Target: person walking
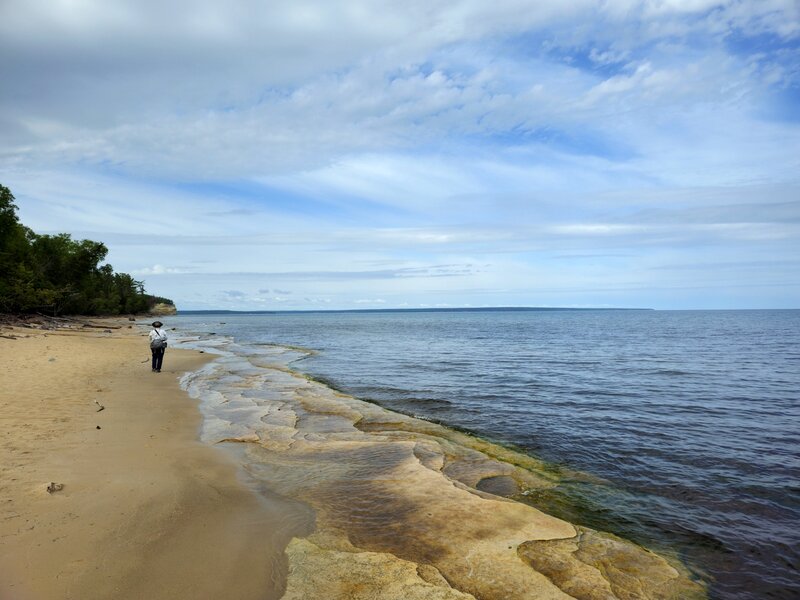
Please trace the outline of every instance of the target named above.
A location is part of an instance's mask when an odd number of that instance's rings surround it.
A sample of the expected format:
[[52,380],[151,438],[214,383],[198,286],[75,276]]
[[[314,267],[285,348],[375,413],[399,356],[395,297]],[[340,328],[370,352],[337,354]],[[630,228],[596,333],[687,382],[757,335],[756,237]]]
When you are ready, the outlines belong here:
[[163,325],[159,320],[152,323],[153,329],[149,335],[150,345],[152,356],[152,372],[159,372],[160,374],[164,355],[167,345],[167,333],[162,329]]

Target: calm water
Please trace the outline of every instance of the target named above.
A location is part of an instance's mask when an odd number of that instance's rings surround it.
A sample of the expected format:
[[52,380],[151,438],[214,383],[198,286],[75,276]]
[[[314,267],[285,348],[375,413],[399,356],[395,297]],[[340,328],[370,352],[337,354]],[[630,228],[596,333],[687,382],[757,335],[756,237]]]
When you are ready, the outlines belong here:
[[282,343],[318,351],[294,366],[346,392],[396,410],[448,424],[524,450],[553,463],[595,475],[603,480],[567,482],[555,492],[528,500],[570,520],[623,535],[653,549],[679,554],[700,578],[711,583],[711,597],[731,599],[799,598],[800,590],[800,311],[628,311],[320,313],[255,315],[195,315],[172,318],[168,324],[184,331],[231,336],[243,344]]

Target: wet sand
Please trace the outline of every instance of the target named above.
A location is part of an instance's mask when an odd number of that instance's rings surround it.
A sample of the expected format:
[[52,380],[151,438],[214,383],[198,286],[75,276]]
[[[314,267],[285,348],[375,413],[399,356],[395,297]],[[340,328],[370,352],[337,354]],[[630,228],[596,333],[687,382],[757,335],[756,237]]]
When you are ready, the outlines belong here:
[[[293,532],[285,527],[283,505],[245,487],[230,456],[197,440],[201,419],[195,402],[178,386],[180,374],[200,368],[209,358],[195,351],[167,349],[163,373],[151,374],[146,337],[124,321],[111,334],[95,329],[72,332],[5,328],[1,333],[17,339],[0,338],[0,597],[4,600],[206,598],[277,598],[283,591],[286,568],[284,549]],[[46,488],[53,481],[64,488],[49,494]]]

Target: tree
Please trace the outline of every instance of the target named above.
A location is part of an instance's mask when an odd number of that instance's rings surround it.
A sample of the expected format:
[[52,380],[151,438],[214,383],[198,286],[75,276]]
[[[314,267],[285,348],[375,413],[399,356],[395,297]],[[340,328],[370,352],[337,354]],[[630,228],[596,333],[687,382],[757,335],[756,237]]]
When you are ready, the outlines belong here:
[[0,312],[22,312],[45,309],[54,313],[89,314],[97,315],[144,312],[149,309],[151,296],[146,294],[142,283],[125,273],[115,273],[109,264],[101,265],[109,251],[103,243],[90,240],[73,240],[69,234],[37,235],[18,221],[14,196],[9,189],[0,184]]
[[34,276],[29,266],[30,242],[34,233],[19,223],[16,212],[17,207],[14,203],[15,198],[7,187],[0,185],[0,311],[13,311],[23,298],[29,298],[37,293],[33,282]]

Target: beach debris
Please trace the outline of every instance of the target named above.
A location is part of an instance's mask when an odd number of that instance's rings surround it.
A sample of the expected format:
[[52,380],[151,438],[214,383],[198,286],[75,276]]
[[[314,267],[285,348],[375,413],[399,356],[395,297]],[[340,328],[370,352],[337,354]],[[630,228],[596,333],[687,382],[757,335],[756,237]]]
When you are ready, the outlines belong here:
[[12,340],[16,340],[17,338],[16,336],[10,335],[0,335],[0,338],[3,338]]
[[96,412],[99,412],[105,409],[105,406],[101,404],[96,400],[93,402],[99,407]]
[[51,357],[47,360],[50,362],[55,362],[57,358]]
[[57,492],[63,490],[64,486],[64,484],[60,483],[50,482],[46,489],[48,493],[53,494],[51,493]]
[[99,328],[119,328],[109,324],[97,325],[88,324],[84,319],[66,317],[38,313],[26,315],[0,315],[0,323],[6,325],[23,328],[47,330],[74,329],[81,326],[91,326]]
[[100,430],[101,428],[98,424],[96,427],[97,430]]
[[129,316],[128,319],[128,321],[134,321],[135,323],[135,317],[131,316]]

